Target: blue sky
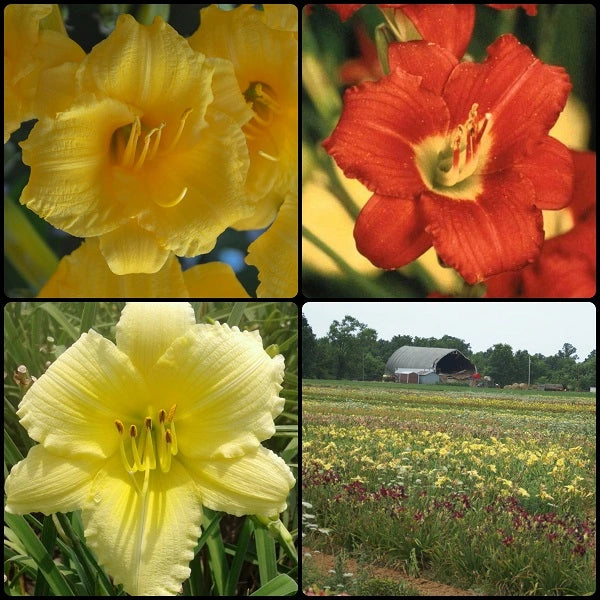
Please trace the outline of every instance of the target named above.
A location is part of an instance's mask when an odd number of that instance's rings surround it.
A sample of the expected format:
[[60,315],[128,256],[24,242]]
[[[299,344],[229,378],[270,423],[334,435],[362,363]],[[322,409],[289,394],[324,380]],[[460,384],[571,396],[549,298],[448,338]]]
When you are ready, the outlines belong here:
[[377,331],[379,338],[388,340],[397,334],[425,337],[440,337],[446,334],[460,338],[471,344],[473,351],[483,351],[497,343],[508,343],[514,350],[528,350],[531,354],[555,355],[566,341],[575,346],[580,360],[584,360],[596,346],[596,308],[591,302],[378,302],[308,302],[301,309],[318,338],[325,336],[333,320],[340,320],[349,314]]

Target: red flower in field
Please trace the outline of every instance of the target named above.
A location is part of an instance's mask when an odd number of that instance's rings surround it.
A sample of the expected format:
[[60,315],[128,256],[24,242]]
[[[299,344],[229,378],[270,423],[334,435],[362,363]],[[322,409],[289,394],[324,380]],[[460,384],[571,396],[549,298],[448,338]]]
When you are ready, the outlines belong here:
[[596,291],[596,154],[589,152],[572,152],[574,167],[574,183],[572,199],[569,209],[575,224],[571,231],[546,241],[539,257],[536,262],[517,272],[503,273],[491,278],[487,282],[486,298],[509,297],[562,297],[588,298],[594,296]]
[[389,48],[390,75],[377,82],[367,82],[346,92],[343,113],[335,130],[323,144],[347,176],[357,178],[374,193],[357,218],[354,232],[357,249],[375,265],[387,269],[396,269],[414,260],[433,245],[444,263],[455,268],[468,283],[473,284],[498,273],[523,267],[537,258],[543,242],[542,209],[560,209],[570,201],[573,163],[566,147],[547,135],[565,104],[571,85],[563,68],[545,65],[511,35],[504,35],[491,45],[484,64],[459,63],[453,55],[437,45],[424,42],[393,43]]
[[421,511],[417,511],[413,516],[413,517],[415,521],[419,522],[424,520],[424,516],[422,512]]

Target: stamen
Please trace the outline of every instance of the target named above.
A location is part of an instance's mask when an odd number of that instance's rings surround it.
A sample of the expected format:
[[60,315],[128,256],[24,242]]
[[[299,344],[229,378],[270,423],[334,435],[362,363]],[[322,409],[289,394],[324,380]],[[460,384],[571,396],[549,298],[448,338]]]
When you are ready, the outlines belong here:
[[170,424],[173,420],[174,415],[177,408],[177,404],[174,404],[170,409],[167,419]]
[[279,159],[276,157],[274,157],[259,149],[258,154],[264,158],[274,162],[278,162]]
[[129,462],[125,453],[123,438],[124,427],[122,422],[120,420],[116,420],[115,425],[119,434],[120,453],[122,462],[125,468],[128,473],[132,474],[134,471]]
[[136,116],[134,121],[132,125],[128,141],[122,158],[121,163],[125,168],[131,166],[135,156],[135,152],[137,145],[138,138],[141,133],[141,123],[139,117]]
[[[153,128],[149,133],[145,135],[144,139],[144,143],[142,151],[134,167],[134,170],[139,170],[144,163],[149,149],[149,145],[152,137],[155,133],[159,133],[158,134],[157,138],[160,139],[160,137],[162,126],[159,128]],[[156,148],[156,142],[155,140],[154,148]]]
[[175,428],[175,424],[173,421],[170,426],[171,427],[170,431],[172,440],[171,454],[175,456],[178,452],[178,447],[176,433]]
[[155,137],[154,141],[153,146],[148,157],[148,160],[152,160],[155,156],[157,152],[158,148],[160,144],[161,136],[163,127],[166,125],[166,122],[162,122],[159,127],[153,131],[157,131],[157,135]]
[[152,421],[150,417],[145,417],[145,426],[147,431],[145,448],[144,451],[144,465],[146,469],[156,469],[156,461],[152,439],[151,431],[152,427]]
[[176,134],[169,146],[166,152],[169,152],[175,147],[179,140],[184,128],[186,119],[193,110],[193,108],[189,108],[184,111],[181,117],[178,129]]
[[131,440],[132,452],[134,459],[134,470],[143,470],[143,465],[139,455],[138,449],[135,440],[137,436],[137,429],[135,425],[131,425],[130,430],[130,436]]
[[165,473],[169,472],[171,464],[172,446],[172,439],[170,430],[166,430],[164,438],[164,442],[166,445],[166,450],[160,461],[161,470]]

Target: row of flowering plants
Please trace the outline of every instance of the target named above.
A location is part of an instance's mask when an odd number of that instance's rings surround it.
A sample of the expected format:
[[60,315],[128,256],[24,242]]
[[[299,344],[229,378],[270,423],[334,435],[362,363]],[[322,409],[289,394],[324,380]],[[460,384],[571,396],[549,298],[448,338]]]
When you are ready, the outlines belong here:
[[298,11],[294,5],[198,5],[170,10],[170,5],[12,5],[4,8],[4,144],[9,185],[5,190],[5,251],[10,269],[4,286],[9,296],[73,297],[293,297],[297,291],[297,97]]
[[[356,5],[315,5],[304,15],[303,60],[303,159],[308,168],[303,174],[304,289],[310,297],[327,288],[329,295],[463,297],[592,297],[595,292],[595,155],[588,110],[594,111],[595,96],[587,85],[595,31],[586,26],[594,8],[551,5]],[[579,52],[575,57],[565,48],[572,40]]]

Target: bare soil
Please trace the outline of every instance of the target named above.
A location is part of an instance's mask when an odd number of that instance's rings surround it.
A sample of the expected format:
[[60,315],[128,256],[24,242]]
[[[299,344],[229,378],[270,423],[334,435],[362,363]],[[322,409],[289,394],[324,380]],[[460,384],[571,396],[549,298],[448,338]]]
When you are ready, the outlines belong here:
[[[399,571],[387,568],[378,567],[372,566],[373,578],[387,578],[396,579],[400,578],[419,592],[422,596],[474,596],[478,594],[472,591],[460,589],[444,584],[422,578],[416,578],[408,576]],[[313,561],[317,569],[323,574],[327,574],[330,569],[334,569],[335,557],[318,551],[314,551],[307,547],[303,547],[302,555],[306,552],[310,553]],[[358,563],[353,559],[349,559],[345,561],[345,568],[354,573],[358,571],[359,567]]]

